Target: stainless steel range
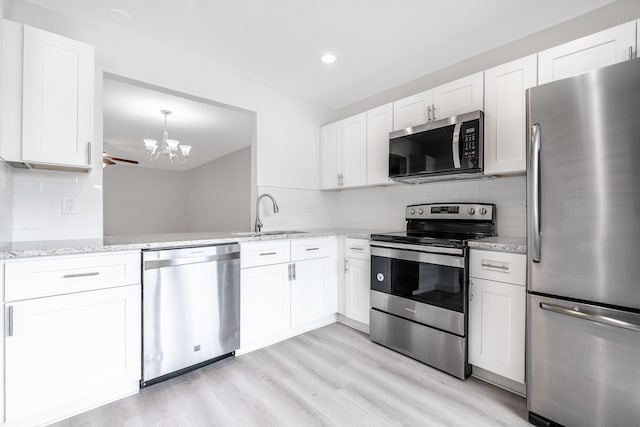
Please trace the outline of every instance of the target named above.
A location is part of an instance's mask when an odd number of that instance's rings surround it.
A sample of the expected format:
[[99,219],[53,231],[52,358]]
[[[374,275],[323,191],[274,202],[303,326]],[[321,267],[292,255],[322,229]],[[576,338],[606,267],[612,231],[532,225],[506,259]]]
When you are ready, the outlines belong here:
[[371,291],[370,336],[371,340],[464,380],[472,372],[467,361],[467,344],[468,240],[496,235],[495,205],[471,203],[434,204],[408,205],[406,211],[407,228],[405,232],[373,234],[371,245]]

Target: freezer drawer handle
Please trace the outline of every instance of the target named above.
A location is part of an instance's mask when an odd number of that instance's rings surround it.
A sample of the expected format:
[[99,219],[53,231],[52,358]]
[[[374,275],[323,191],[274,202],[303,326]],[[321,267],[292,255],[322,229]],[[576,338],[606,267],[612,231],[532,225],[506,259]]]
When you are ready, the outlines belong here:
[[640,323],[629,322],[628,320],[622,320],[610,315],[595,313],[586,308],[573,307],[569,307],[541,302],[540,307],[541,309],[581,319],[621,328],[631,330],[636,332],[640,332]]

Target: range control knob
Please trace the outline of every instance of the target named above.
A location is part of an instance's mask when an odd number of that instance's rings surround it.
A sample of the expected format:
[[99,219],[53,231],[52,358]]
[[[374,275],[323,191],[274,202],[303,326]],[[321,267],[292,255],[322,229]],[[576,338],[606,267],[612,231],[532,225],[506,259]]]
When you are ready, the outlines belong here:
[[410,214],[413,214],[411,215],[415,214],[415,209],[412,208],[410,211]]
[[424,211],[423,209],[419,209],[418,212],[419,215],[421,215],[425,212]]
[[474,215],[475,213],[475,209],[473,208],[469,208],[467,211],[469,215]]
[[481,208],[479,211],[480,214],[482,215],[486,215],[487,211],[487,209],[485,208]]

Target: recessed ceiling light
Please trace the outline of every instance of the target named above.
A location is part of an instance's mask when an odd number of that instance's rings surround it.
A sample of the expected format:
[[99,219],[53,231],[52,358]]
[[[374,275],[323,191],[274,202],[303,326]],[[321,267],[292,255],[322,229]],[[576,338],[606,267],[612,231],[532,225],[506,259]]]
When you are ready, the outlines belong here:
[[330,64],[335,62],[336,60],[336,58],[334,54],[330,53],[325,53],[321,58],[321,60],[323,63]]
[[109,14],[112,19],[120,23],[129,23],[132,19],[132,15],[127,12],[121,9],[117,9],[113,8],[114,9],[110,9]]

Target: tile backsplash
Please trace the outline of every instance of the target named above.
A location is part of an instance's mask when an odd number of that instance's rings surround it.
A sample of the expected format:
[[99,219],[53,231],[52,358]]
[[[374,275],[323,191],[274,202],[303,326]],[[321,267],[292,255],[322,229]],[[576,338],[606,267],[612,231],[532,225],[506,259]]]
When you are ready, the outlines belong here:
[[417,185],[397,184],[388,186],[345,190],[325,193],[333,225],[338,227],[382,229],[387,230],[401,230],[405,228],[405,207],[410,204],[421,203],[458,202],[472,202],[495,203],[497,207],[497,220],[498,236],[524,237],[526,233],[526,179],[523,175],[514,177],[431,183]]
[[[14,169],[10,171],[13,179],[12,200],[13,206],[12,241],[31,240],[52,240],[102,237],[102,170],[94,170],[89,173],[74,173],[54,171]],[[62,214],[63,197],[71,197],[75,198],[77,214]]]
[[12,172],[10,167],[0,159],[0,241],[9,241],[12,237],[12,225],[13,211]]

